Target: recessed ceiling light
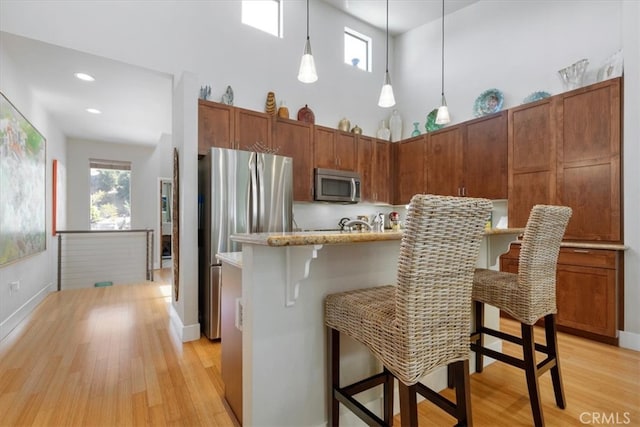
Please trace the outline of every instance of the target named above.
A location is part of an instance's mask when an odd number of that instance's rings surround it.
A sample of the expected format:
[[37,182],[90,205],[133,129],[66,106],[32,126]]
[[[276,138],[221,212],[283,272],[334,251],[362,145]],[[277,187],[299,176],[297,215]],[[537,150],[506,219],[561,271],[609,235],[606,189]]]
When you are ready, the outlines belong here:
[[97,109],[93,108],[87,108],[86,111],[92,114],[101,114],[101,111]]
[[88,74],[79,72],[74,74],[76,78],[80,79],[81,80],[90,82],[95,81],[95,78]]

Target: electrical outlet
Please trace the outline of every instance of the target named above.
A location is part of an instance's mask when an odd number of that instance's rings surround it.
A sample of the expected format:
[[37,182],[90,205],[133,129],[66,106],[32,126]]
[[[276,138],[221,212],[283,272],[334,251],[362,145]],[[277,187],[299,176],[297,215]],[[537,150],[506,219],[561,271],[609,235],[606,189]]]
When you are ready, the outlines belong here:
[[9,285],[10,295],[12,295],[20,290],[20,281],[12,281],[14,282],[10,282]]

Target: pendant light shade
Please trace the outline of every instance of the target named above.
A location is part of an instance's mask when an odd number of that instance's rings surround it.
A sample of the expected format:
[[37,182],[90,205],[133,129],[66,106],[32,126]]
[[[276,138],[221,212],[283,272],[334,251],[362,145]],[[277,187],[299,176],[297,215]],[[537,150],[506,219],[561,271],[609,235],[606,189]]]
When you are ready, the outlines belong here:
[[388,17],[389,13],[389,0],[387,0],[386,3],[386,70],[384,80],[379,99],[378,105],[385,108],[395,106],[395,100],[391,83],[388,67],[388,57],[389,45],[388,41],[389,37],[389,31],[388,27],[389,19]]
[[444,93],[444,19],[445,15],[444,4],[444,0],[442,0],[442,54],[441,56],[442,60],[441,64],[442,66],[441,75],[442,79],[441,92],[442,97],[441,100],[441,105],[438,109],[435,124],[442,125],[450,123],[450,116]]
[[298,77],[298,80],[304,83],[312,83],[318,80],[318,76],[316,70],[315,63],[312,55],[309,34],[309,0],[307,0],[307,36],[303,54],[301,59]]

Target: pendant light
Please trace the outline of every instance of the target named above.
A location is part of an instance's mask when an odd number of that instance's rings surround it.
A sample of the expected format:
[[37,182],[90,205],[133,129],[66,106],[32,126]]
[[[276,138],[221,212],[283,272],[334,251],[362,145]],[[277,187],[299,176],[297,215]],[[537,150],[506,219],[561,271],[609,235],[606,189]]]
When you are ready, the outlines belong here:
[[441,105],[438,110],[435,122],[437,124],[442,125],[450,123],[450,117],[444,93],[444,18],[445,14],[444,7],[444,0],[442,0],[442,49],[441,53],[442,63],[442,80],[441,93],[442,97],[441,101]]
[[305,46],[302,58],[301,59],[298,77],[298,80],[304,83],[312,83],[318,80],[317,74],[314,61],[311,50],[309,34],[309,0],[307,0],[307,34]]
[[395,105],[395,100],[392,87],[388,67],[389,42],[388,44],[389,36],[389,30],[388,26],[389,20],[389,0],[387,0],[386,3],[386,69],[384,81],[380,95],[378,103],[379,107],[391,107]]

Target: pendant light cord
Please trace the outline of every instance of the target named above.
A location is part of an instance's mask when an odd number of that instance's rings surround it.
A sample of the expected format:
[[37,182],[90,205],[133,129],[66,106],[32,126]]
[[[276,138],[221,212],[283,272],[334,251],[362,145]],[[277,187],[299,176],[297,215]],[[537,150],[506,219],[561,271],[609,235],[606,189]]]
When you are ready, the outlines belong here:
[[389,0],[387,0],[386,3],[386,71],[388,74],[388,62],[389,48],[388,44],[389,36],[389,25],[388,27],[389,19]]
[[441,66],[442,70],[441,69],[442,75],[441,74],[442,84],[442,88],[441,86],[442,91],[442,95],[444,98],[444,36],[445,32],[444,27],[444,0],[442,0],[442,39],[441,54],[442,62]]
[[307,6],[306,10],[307,14],[307,40],[309,40],[309,0],[307,0]]

